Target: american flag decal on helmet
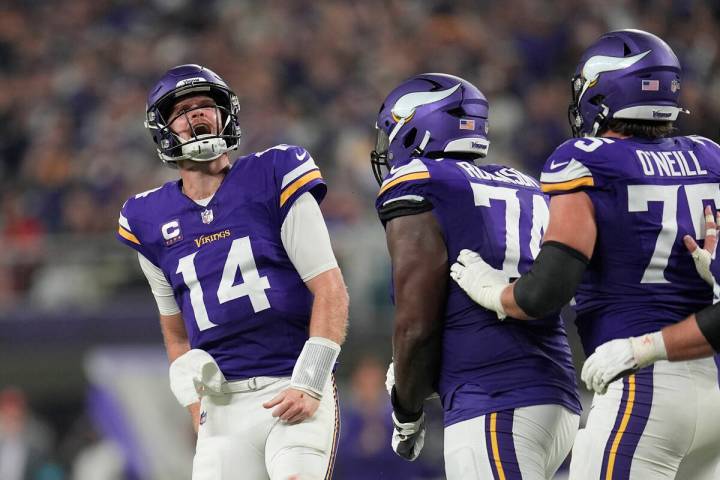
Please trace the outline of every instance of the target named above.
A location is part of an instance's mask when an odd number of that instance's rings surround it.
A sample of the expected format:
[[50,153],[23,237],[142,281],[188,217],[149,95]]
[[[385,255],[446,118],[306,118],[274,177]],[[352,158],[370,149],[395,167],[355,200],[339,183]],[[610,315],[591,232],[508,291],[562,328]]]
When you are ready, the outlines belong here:
[[641,90],[644,91],[659,91],[659,80],[642,80]]
[[471,119],[460,119],[459,122],[459,129],[471,130],[475,130],[475,121]]

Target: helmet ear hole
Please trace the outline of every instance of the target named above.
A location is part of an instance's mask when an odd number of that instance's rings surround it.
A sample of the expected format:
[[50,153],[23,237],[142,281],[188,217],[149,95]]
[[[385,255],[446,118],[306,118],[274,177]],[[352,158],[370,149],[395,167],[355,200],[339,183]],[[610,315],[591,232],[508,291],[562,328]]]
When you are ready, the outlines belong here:
[[409,148],[414,142],[416,138],[417,134],[417,130],[416,128],[412,128],[406,135],[403,140],[403,144],[405,148]]

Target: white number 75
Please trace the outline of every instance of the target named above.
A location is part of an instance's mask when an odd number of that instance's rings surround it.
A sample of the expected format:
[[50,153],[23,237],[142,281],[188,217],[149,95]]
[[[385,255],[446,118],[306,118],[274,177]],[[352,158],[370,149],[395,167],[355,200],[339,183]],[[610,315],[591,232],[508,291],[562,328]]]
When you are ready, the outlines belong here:
[[665,271],[672,248],[677,238],[678,224],[677,216],[678,204],[678,192],[684,192],[686,197],[695,232],[695,239],[701,239],[705,237],[703,209],[703,201],[714,200],[716,208],[720,206],[720,185],[716,183],[705,183],[689,185],[628,185],[628,212],[648,212],[650,202],[659,202],[663,203],[662,214],[662,227],[657,238],[654,251],[649,263],[644,272],[641,283],[670,283],[665,277]]

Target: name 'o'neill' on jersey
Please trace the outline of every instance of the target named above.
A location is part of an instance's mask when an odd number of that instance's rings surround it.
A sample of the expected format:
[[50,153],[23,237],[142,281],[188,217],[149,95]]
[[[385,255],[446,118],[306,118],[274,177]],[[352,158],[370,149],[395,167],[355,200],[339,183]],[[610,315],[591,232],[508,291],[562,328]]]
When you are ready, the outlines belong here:
[[575,295],[578,330],[587,355],[591,354],[597,346],[609,340],[645,334],[681,320],[711,303],[711,289],[697,274],[690,255],[682,243],[682,237],[688,234],[699,240],[705,237],[703,206],[720,207],[720,146],[703,137],[688,136],[652,140],[633,138],[624,139],[596,138],[571,139],[558,147],[545,164],[541,177],[542,190],[550,196],[585,191],[592,202],[597,228],[597,238],[591,262]]
[[119,240],[141,253],[163,271],[173,289],[175,298],[181,310],[191,346],[211,353],[228,381],[257,376],[289,376],[307,338],[312,302],[312,296],[288,257],[281,240],[281,226],[291,206],[300,195],[310,191],[320,203],[326,192],[325,183],[312,157],[301,147],[281,145],[236,160],[208,205],[203,207],[182,193],[182,181],[174,181],[130,198],[122,208],[118,233]]
[[[441,369],[438,388],[444,408],[446,426],[500,410],[544,404],[561,404],[577,414],[580,410],[573,366],[564,328],[558,314],[531,322],[509,318],[500,322],[496,314],[479,306],[454,282],[449,281],[444,321]],[[417,158],[404,165],[393,168],[382,184],[376,204],[381,219],[388,218],[384,213],[405,202],[423,204],[434,213],[442,229],[449,259],[455,259],[464,248],[476,250],[487,263],[513,277],[528,271],[540,247],[540,241],[548,219],[547,200],[535,180],[514,169],[496,165],[479,166],[465,161],[422,159]]]

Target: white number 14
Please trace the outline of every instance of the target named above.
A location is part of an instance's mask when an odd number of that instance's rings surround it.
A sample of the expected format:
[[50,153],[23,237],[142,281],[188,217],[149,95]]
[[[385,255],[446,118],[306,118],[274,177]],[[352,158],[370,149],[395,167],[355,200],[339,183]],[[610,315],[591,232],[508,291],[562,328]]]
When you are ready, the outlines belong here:
[[[271,307],[264,290],[271,288],[266,276],[259,276],[248,236],[233,240],[231,245],[217,292],[218,303],[222,304],[248,295],[253,309],[256,313]],[[218,325],[211,322],[204,302],[203,291],[195,268],[194,259],[198,252],[180,258],[176,273],[180,273],[190,292],[190,298],[196,321],[201,332]],[[244,282],[238,284],[234,284],[235,279],[238,269]]]

